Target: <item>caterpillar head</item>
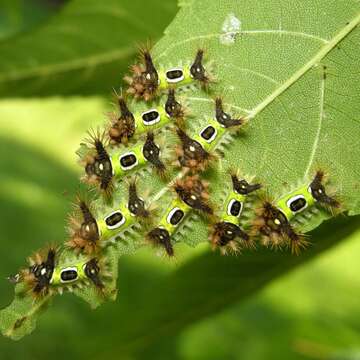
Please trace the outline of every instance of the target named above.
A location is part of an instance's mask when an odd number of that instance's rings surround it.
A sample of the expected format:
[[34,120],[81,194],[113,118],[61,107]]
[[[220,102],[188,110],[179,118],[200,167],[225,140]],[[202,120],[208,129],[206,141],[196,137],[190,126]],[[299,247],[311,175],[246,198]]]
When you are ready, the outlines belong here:
[[84,269],[85,274],[90,281],[95,285],[95,287],[101,291],[103,291],[105,287],[100,275],[101,275],[101,270],[100,266],[99,261],[97,258],[93,258],[87,262]]
[[171,238],[169,233],[165,228],[157,227],[153,229],[146,235],[146,238],[152,245],[157,247],[161,247],[165,250],[166,254],[170,257],[174,257],[174,251],[173,246],[171,242]]
[[150,211],[146,208],[145,203],[145,201],[140,197],[139,197],[137,189],[137,179],[135,178],[136,179],[131,179],[129,182],[129,191],[128,208],[131,214],[135,215],[135,216],[139,217],[140,220],[143,220],[148,221],[150,217]]
[[132,70],[132,77],[127,76],[123,79],[130,85],[126,93],[133,95],[137,99],[142,99],[146,101],[152,100],[158,93],[159,79],[158,73],[153,63],[152,58],[150,53],[147,49],[143,49],[140,53],[141,63],[133,66],[131,70]]
[[235,253],[239,252],[243,247],[252,247],[253,243],[250,238],[250,236],[237,225],[229,222],[223,221],[219,221],[214,224],[211,228],[210,242],[211,242],[213,249],[218,248],[222,254],[226,254],[230,252]]
[[255,191],[260,189],[263,186],[259,183],[256,183],[252,184],[248,183],[244,178],[240,179],[235,172],[231,173],[231,177],[233,188],[233,189],[236,193],[244,195],[248,195]]
[[180,166],[192,172],[203,171],[207,168],[210,162],[214,157],[203,148],[201,144],[197,141],[189,137],[186,132],[179,128],[177,128],[176,132],[180,140],[181,145],[176,147],[175,151],[179,162]]
[[244,124],[245,122],[244,118],[241,117],[237,118],[232,118],[232,116],[224,111],[223,106],[223,102],[221,98],[217,97],[215,100],[215,115],[216,119],[223,127],[228,128],[237,128]]
[[35,298],[45,296],[49,294],[50,282],[55,268],[56,256],[57,252],[55,248],[51,247],[47,250],[41,251],[36,253],[31,257],[29,258],[29,262],[30,266],[26,269],[21,271],[20,279],[25,283],[30,290],[32,294]]
[[263,237],[263,244],[275,248],[286,246],[290,247],[293,253],[298,254],[303,247],[304,249],[307,245],[303,235],[299,234],[295,231],[283,212],[278,209],[269,201],[264,201],[261,208],[256,210],[257,218],[254,222],[254,229],[260,232]]
[[209,203],[208,183],[200,179],[198,175],[189,176],[182,180],[177,180],[174,185],[174,189],[180,199],[190,207],[202,213],[209,215],[213,215],[214,211],[212,207]]
[[97,222],[93,214],[90,205],[84,200],[78,197],[77,205],[77,211],[70,218],[70,233],[71,239],[65,244],[77,251],[83,251],[88,254],[91,254],[99,250],[99,245],[100,237]]
[[129,139],[133,137],[135,132],[135,117],[128,108],[125,97],[120,96],[117,98],[119,107],[120,113],[119,117],[114,117],[111,122],[111,125],[108,131],[108,134],[112,142],[116,144],[121,144],[119,143],[127,144]]
[[154,140],[154,136],[153,132],[148,132],[147,135],[145,143],[143,147],[143,154],[146,159],[153,165],[160,176],[165,177],[166,168],[160,157],[160,149]]
[[104,135],[97,134],[93,133],[89,133],[91,138],[87,141],[91,146],[86,156],[82,159],[85,169],[85,175],[84,180],[89,183],[99,186],[100,190],[108,195],[111,193],[113,185],[112,181],[113,175],[112,163],[105,147],[104,142]]
[[175,89],[171,87],[168,91],[168,94],[167,99],[165,105],[165,110],[168,116],[174,119],[175,119],[177,125],[179,126],[183,126],[184,119],[186,115],[186,110],[184,106],[179,102],[176,100],[175,95]]
[[199,49],[196,54],[195,57],[194,61],[191,66],[190,69],[190,73],[193,79],[199,81],[203,89],[207,90],[209,86],[209,85],[212,81],[210,74],[206,70],[203,64],[204,56],[204,51],[203,49]]
[[316,173],[314,178],[310,184],[309,187],[311,194],[316,201],[321,205],[331,210],[340,208],[340,203],[334,197],[330,197],[326,192],[324,184],[325,175],[323,171],[319,170]]

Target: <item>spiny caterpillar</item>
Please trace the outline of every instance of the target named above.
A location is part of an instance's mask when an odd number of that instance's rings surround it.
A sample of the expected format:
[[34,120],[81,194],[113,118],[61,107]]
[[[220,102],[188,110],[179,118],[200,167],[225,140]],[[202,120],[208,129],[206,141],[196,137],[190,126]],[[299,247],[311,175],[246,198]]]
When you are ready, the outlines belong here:
[[92,137],[92,147],[86,149],[86,155],[79,154],[82,158],[81,162],[85,165],[85,175],[83,179],[90,184],[95,184],[108,195],[112,192],[114,178],[121,179],[132,172],[137,171],[141,169],[148,164],[152,165],[160,176],[164,176],[166,168],[160,157],[160,148],[155,142],[153,132],[148,132],[144,144],[140,143],[128,148],[121,147],[113,149],[110,155],[104,145],[102,137],[96,136]]
[[147,237],[150,242],[155,245],[164,247],[164,248],[169,257],[174,255],[174,251],[171,240],[177,230],[180,223],[184,220],[191,210],[195,210],[206,215],[213,215],[213,210],[208,201],[209,196],[208,191],[208,184],[197,176],[190,176],[182,180],[177,180],[173,187],[178,197],[172,200],[171,204],[165,212],[158,225],[147,234]]
[[83,199],[78,199],[78,206],[80,214],[77,213],[70,218],[70,233],[71,239],[66,243],[70,248],[90,254],[97,253],[111,241],[115,241],[117,237],[121,237],[125,230],[128,230],[134,227],[139,228],[149,220],[151,215],[150,211],[145,205],[145,201],[139,196],[137,191],[136,180],[129,181],[129,194],[127,203],[123,202],[115,206],[108,212],[104,215],[95,217],[90,209],[90,207]]
[[292,221],[297,215],[312,207],[317,204],[328,209],[336,209],[340,207],[340,203],[334,198],[327,195],[325,188],[323,184],[324,178],[324,171],[317,171],[313,179],[310,184],[306,184],[280,197],[274,201],[264,201],[260,209],[257,210],[257,218],[254,223],[255,227],[263,236],[263,241],[265,245],[278,246],[289,245],[293,253],[298,254],[301,249],[307,246],[307,242],[302,234],[298,234],[293,228]]
[[125,98],[120,96],[118,99],[120,114],[119,116],[112,115],[111,120],[111,125],[108,131],[108,134],[112,143],[117,144],[123,143],[126,144],[129,140],[135,136],[138,136],[149,131],[154,131],[162,128],[173,122],[179,126],[182,126],[186,112],[185,106],[176,100],[174,88],[169,88],[166,102],[162,105],[157,105],[145,111],[133,113],[128,108]]
[[142,62],[143,63],[132,66],[132,76],[125,76],[124,80],[129,84],[129,87],[127,93],[133,96],[137,99],[141,99],[148,101],[159,95],[162,91],[174,86],[185,86],[198,81],[203,89],[207,89],[208,86],[212,79],[210,72],[206,70],[203,64],[204,53],[203,49],[199,49],[192,64],[181,67],[177,67],[164,70],[163,69],[157,70],[153,62],[150,52],[146,49],[141,51],[140,57]]
[[249,236],[240,226],[240,217],[244,209],[244,206],[248,195],[261,188],[261,184],[257,183],[253,184],[248,183],[244,178],[239,179],[238,175],[235,173],[231,174],[232,187],[231,191],[229,191],[225,199],[222,211],[219,216],[219,220],[215,224],[211,225],[211,231],[210,240],[214,248],[218,247],[225,255],[229,250],[236,252],[242,247],[250,246],[252,243]]
[[29,267],[21,271],[18,277],[18,281],[24,282],[31,293],[35,298],[53,294],[55,292],[61,293],[65,290],[71,291],[71,289],[77,287],[81,288],[85,284],[90,283],[94,285],[98,290],[103,291],[105,287],[103,278],[111,276],[105,271],[101,270],[102,260],[96,257],[89,258],[81,256],[74,256],[66,259],[61,265],[57,263],[57,259],[60,255],[59,250],[52,247],[36,253],[29,260]]
[[223,104],[221,98],[217,97],[215,101],[215,119],[209,119],[207,124],[196,134],[192,137],[188,136],[185,131],[179,128],[177,130],[177,134],[182,144],[176,148],[176,152],[180,166],[191,171],[202,171],[206,169],[213,158],[212,151],[218,147],[224,139],[227,130],[237,131],[244,122],[244,118],[233,118],[223,110]]

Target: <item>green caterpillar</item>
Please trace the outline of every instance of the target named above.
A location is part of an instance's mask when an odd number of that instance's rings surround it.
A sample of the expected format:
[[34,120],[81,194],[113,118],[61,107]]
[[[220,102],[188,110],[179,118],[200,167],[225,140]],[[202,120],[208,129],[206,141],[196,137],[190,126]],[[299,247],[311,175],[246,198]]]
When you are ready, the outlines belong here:
[[30,266],[26,269],[22,270],[17,278],[17,281],[23,281],[27,286],[35,298],[50,295],[55,291],[62,293],[64,289],[70,289],[76,287],[82,287],[83,284],[90,282],[98,289],[103,291],[105,286],[101,274],[105,277],[109,275],[100,267],[100,261],[97,257],[89,258],[82,256],[73,256],[66,260],[62,259],[62,264],[57,264],[59,253],[55,248],[50,248],[46,251],[41,251],[36,253],[33,257],[29,259]]
[[230,114],[224,112],[221,98],[216,98],[215,103],[215,119],[209,119],[207,124],[196,134],[192,138],[186,134],[186,132],[179,128],[176,131],[182,145],[176,148],[179,163],[181,167],[188,169],[194,172],[205,170],[213,158],[212,152],[224,141],[225,135],[229,134],[229,130],[237,131],[245,122],[243,118],[232,118]]
[[174,255],[174,250],[172,244],[172,239],[176,233],[181,222],[194,210],[207,215],[213,215],[213,208],[208,204],[208,184],[202,180],[200,180],[198,176],[190,176],[182,180],[178,180],[174,185],[174,190],[177,194],[177,198],[173,199],[169,207],[165,211],[158,224],[158,226],[151,230],[147,235],[148,240],[153,244],[164,248],[169,257]]
[[175,90],[171,88],[168,92],[167,101],[162,105],[158,105],[146,111],[133,113],[128,108],[126,101],[124,97],[118,97],[120,116],[112,119],[111,127],[108,132],[109,137],[113,143],[123,143],[127,144],[128,140],[135,136],[139,136],[149,131],[153,132],[164,127],[165,127],[173,122],[178,125],[182,125],[185,115],[186,110],[182,104],[175,99]]
[[163,89],[165,90],[175,86],[179,87],[189,85],[193,83],[199,82],[202,88],[207,89],[208,85],[212,81],[212,77],[210,71],[205,69],[203,63],[204,51],[199,49],[192,64],[184,67],[178,67],[165,70],[161,69],[157,70],[153,63],[152,58],[148,50],[144,49],[141,54],[141,58],[142,64],[136,65],[132,67],[132,76],[125,76],[124,80],[129,84],[129,87],[127,93],[136,98],[134,99],[142,99],[148,101],[159,95]]
[[109,155],[100,137],[93,137],[93,149],[86,148],[87,155],[79,154],[83,159],[85,170],[85,175],[83,179],[88,183],[97,185],[103,191],[109,195],[111,192],[113,184],[113,179],[121,179],[125,176],[141,169],[148,164],[153,165],[160,176],[164,176],[166,168],[163,162],[160,158],[160,147],[154,142],[154,134],[148,131],[145,143],[143,144],[140,143],[128,148],[116,149]]
[[174,256],[174,250],[171,242],[171,238],[176,232],[179,226],[191,211],[191,207],[186,204],[177,198],[172,201],[170,205],[159,222],[158,226],[150,231],[147,236],[151,243],[163,246],[168,256]]
[[336,209],[340,207],[340,203],[334,198],[327,195],[323,182],[325,176],[323,171],[317,171],[313,179],[310,183],[299,188],[287,194],[280,197],[274,201],[264,201],[261,208],[257,212],[258,216],[255,222],[256,228],[263,236],[263,240],[264,244],[269,244],[275,246],[289,245],[294,253],[298,253],[300,249],[305,247],[307,243],[300,234],[296,232],[291,224],[292,220],[300,213],[304,212],[307,209],[311,209],[314,205],[318,204],[324,207],[332,209]]
[[115,241],[117,237],[121,236],[125,230],[141,227],[140,223],[143,224],[150,220],[150,212],[145,206],[145,202],[142,198],[138,196],[137,190],[136,181],[130,181],[129,186],[129,195],[127,203],[121,202],[103,215],[95,217],[89,205],[84,200],[78,199],[78,207],[81,214],[74,214],[70,219],[70,234],[71,238],[67,243],[68,247],[89,253],[87,254],[97,253],[111,241]]
[[240,227],[240,220],[248,195],[261,188],[261,184],[258,183],[254,184],[250,184],[244,179],[240,180],[236,174],[231,174],[232,188],[228,193],[225,199],[221,213],[219,215],[219,220],[213,225],[210,240],[214,248],[219,247],[224,254],[227,250],[231,250],[235,252],[239,250],[240,246],[248,246],[251,244],[249,235]]

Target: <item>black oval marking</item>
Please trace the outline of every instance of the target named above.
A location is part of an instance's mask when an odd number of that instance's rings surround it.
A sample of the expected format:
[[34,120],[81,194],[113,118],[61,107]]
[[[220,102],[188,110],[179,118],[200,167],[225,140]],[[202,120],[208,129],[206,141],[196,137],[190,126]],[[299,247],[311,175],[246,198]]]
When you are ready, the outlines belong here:
[[200,133],[200,136],[207,141],[211,140],[216,132],[216,130],[213,126],[209,125]]
[[171,83],[172,82],[181,81],[182,80],[184,75],[183,76],[183,71],[180,69],[173,69],[166,72],[166,77],[168,81],[169,79]]
[[231,205],[230,210],[230,214],[233,216],[237,217],[239,216],[241,212],[242,206],[241,202],[237,200],[234,200]]
[[129,154],[122,156],[120,159],[120,163],[122,167],[126,169],[127,168],[134,166],[137,162],[137,158],[136,158],[135,154]]
[[65,270],[62,270],[60,277],[62,282],[68,282],[76,280],[78,278],[78,274],[77,270],[73,269],[69,269]]
[[177,209],[172,215],[170,219],[170,224],[174,226],[178,225],[181,221],[183,218],[185,214],[184,213],[181,209]]
[[307,204],[306,200],[303,198],[298,198],[294,200],[289,204],[289,206],[291,211],[296,212],[297,212],[305,208]]
[[155,122],[158,122],[160,119],[160,115],[158,111],[156,110],[151,110],[142,114],[142,118],[145,125],[151,125]]
[[124,217],[120,211],[118,211],[107,217],[105,220],[106,225],[110,227],[113,227],[120,223],[123,219]]

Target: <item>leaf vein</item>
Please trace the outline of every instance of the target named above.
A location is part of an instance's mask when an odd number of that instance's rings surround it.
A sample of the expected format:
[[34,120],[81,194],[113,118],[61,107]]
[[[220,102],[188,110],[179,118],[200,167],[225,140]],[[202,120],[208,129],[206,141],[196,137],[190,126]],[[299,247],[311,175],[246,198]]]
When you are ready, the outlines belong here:
[[246,68],[239,67],[233,64],[228,64],[224,63],[223,66],[224,67],[231,67],[237,70],[242,72],[246,72],[262,78],[277,85],[280,85],[280,82],[265,74],[257,71]]
[[304,177],[306,177],[309,173],[315,157],[316,151],[317,150],[320,138],[321,131],[324,115],[324,110],[325,88],[325,78],[323,77],[320,82],[320,91],[319,118],[314,140],[308,164],[305,171]]
[[8,81],[16,81],[37,76],[49,76],[55,74],[67,72],[83,68],[89,66],[97,66],[101,64],[110,63],[127,57],[131,55],[135,50],[131,47],[125,47],[125,48],[112,51],[106,53],[98,54],[60,63],[54,64],[44,65],[36,68],[19,71],[8,72],[7,74],[0,75],[0,84]]
[[[278,30],[280,29],[274,30],[270,29],[268,30],[244,30],[238,33],[241,34],[279,34],[279,36],[284,35],[288,36],[301,37],[316,40],[326,44],[331,42],[316,35],[314,35],[295,31],[283,30]],[[193,36],[179,42],[175,42],[165,50],[157,56],[157,60],[165,56],[173,49],[179,46],[184,44],[202,39],[209,39],[219,37],[224,33],[212,33],[210,34]]]
[[249,119],[253,118],[261,112],[279,96],[290,87],[306,73],[311,69],[319,64],[324,57],[342,40],[359,24],[360,20],[360,13],[351,21],[340,31],[325,45],[304,65],[296,72],[285,82],[253,109],[249,115]]

